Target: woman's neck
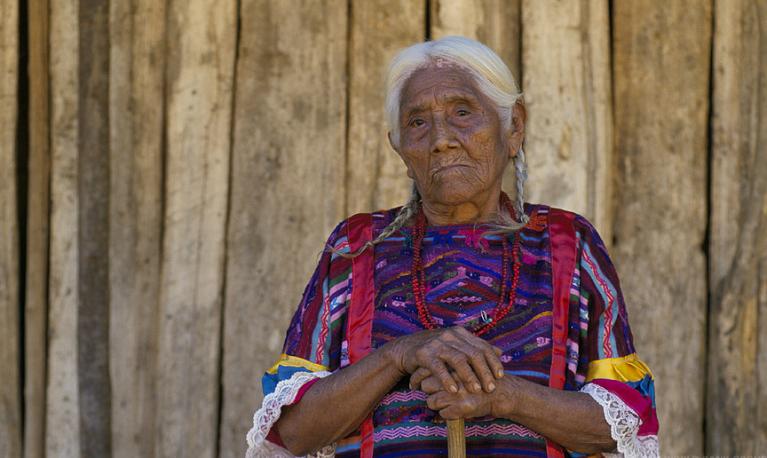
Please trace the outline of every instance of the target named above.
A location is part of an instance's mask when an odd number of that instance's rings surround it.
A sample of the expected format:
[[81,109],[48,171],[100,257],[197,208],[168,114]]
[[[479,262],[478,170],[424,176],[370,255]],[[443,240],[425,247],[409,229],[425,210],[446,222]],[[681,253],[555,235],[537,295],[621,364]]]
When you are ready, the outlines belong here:
[[422,201],[422,207],[429,225],[437,226],[493,222],[498,221],[498,216],[501,188],[485,192],[468,201],[453,205],[437,203],[424,198]]

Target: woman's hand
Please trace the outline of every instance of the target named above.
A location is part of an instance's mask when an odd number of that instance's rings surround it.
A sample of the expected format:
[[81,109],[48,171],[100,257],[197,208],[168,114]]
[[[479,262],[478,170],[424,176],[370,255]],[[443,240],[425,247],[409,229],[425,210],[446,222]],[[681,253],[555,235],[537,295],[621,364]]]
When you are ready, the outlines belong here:
[[[464,418],[474,418],[492,415],[492,409],[494,393],[486,393],[482,391],[475,393],[468,392],[463,385],[459,383],[458,392],[452,393],[442,390],[441,388],[428,396],[426,402],[429,409],[437,411],[442,418],[446,420]],[[434,378],[430,378],[426,380],[434,380],[436,384],[440,383]]]
[[501,396],[504,402],[507,405],[510,399],[496,390],[492,393],[486,393],[482,391],[478,393],[470,393],[460,383],[456,394],[445,391],[440,380],[433,376],[428,376],[415,384],[415,389],[419,389],[429,395],[427,399],[427,406],[431,409],[437,411],[443,419],[472,418],[487,416],[497,416],[497,409]]
[[503,367],[499,357],[502,351],[476,336],[462,327],[455,327],[425,331],[401,337],[392,342],[395,363],[402,374],[412,374],[420,380],[433,375],[441,384],[444,390],[451,393],[459,393],[459,386],[466,386],[466,391],[472,393],[484,392],[491,393],[496,389],[496,380],[503,377]]

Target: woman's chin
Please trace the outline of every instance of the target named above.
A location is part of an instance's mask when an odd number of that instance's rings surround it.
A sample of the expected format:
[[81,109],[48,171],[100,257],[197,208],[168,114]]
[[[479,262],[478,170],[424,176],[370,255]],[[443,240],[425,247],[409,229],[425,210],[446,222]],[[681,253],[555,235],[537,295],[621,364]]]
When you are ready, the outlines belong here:
[[478,189],[462,189],[447,185],[434,194],[435,201],[438,203],[443,205],[456,206],[472,201],[472,198],[482,191]]

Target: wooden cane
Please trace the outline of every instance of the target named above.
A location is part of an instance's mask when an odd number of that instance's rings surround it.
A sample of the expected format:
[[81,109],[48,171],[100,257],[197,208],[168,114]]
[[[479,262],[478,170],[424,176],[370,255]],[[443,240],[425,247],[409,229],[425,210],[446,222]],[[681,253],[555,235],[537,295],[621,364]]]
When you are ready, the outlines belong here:
[[449,458],[466,458],[465,439],[465,427],[463,419],[454,419],[452,420],[447,420],[448,457]]

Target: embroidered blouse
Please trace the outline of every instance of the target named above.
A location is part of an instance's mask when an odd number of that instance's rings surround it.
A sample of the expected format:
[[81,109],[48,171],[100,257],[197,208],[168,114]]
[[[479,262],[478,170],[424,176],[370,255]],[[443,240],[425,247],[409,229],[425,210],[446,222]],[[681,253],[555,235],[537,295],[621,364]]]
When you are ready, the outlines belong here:
[[[618,277],[597,231],[584,217],[574,215],[577,260],[570,288],[564,389],[585,391],[601,405],[619,456],[658,456],[657,424],[652,373],[636,354]],[[288,329],[282,355],[263,377],[264,403],[255,415],[253,428],[248,434],[249,456],[290,456],[275,433],[269,433],[283,406],[298,402],[313,382],[350,364],[345,322],[353,285],[350,260],[326,250],[321,258]],[[485,234],[490,226],[482,225],[429,226],[422,245],[427,287],[426,300],[433,319],[443,326],[463,325],[472,329],[492,312],[501,290],[501,236]],[[552,351],[552,280],[550,235],[547,220],[549,206],[525,205],[531,222],[510,237],[519,237],[519,278],[513,308],[484,338],[504,351],[501,358],[506,373],[548,386]],[[374,457],[437,456],[446,454],[446,427],[426,405],[424,392],[409,389],[405,378],[382,398],[372,415],[373,423]],[[373,350],[398,337],[423,330],[416,312],[411,285],[412,231],[406,226],[375,247],[374,264],[375,305],[372,330]],[[488,417],[466,420],[467,454],[471,456],[546,456],[546,439],[537,432],[509,420]],[[321,450],[315,456],[359,457],[360,441],[359,432]],[[349,250],[345,220],[331,233],[327,244],[344,253]],[[372,213],[374,237],[394,219],[397,209]],[[584,456],[568,450],[568,456]]]

